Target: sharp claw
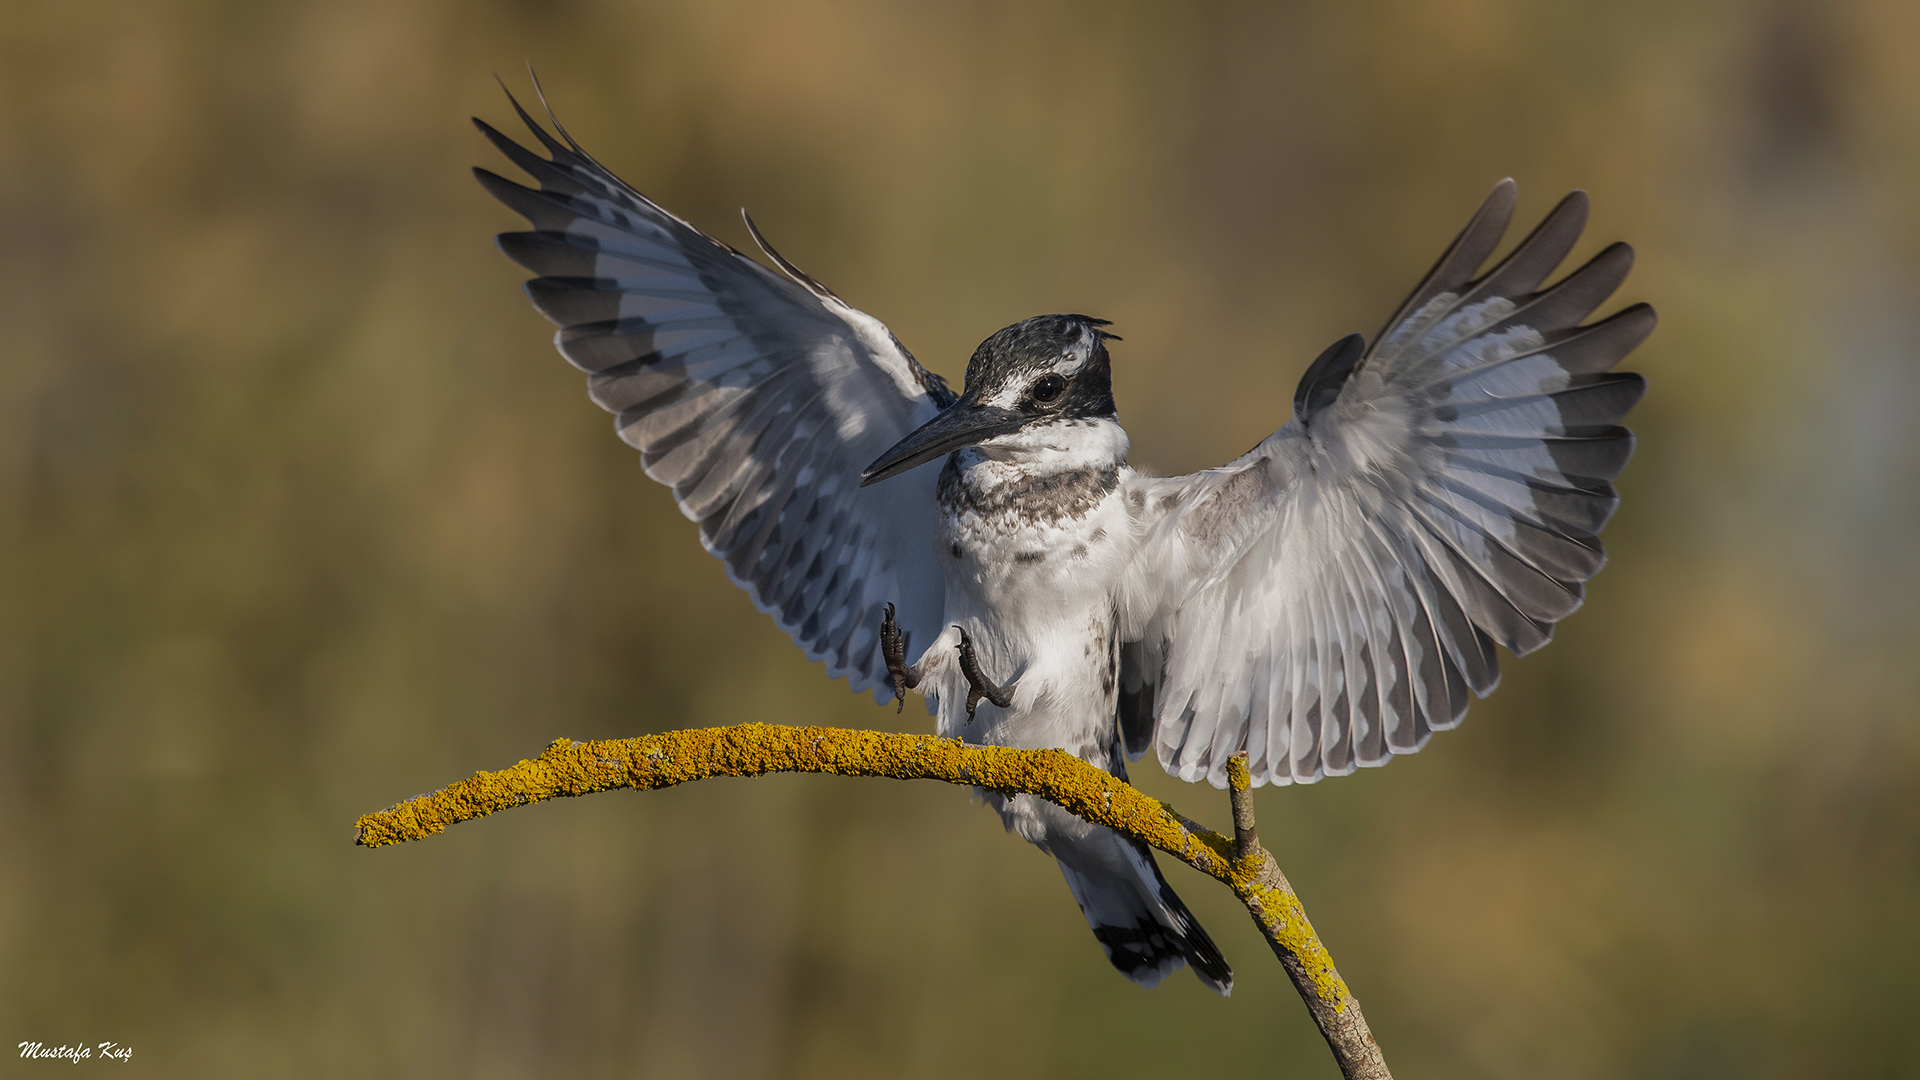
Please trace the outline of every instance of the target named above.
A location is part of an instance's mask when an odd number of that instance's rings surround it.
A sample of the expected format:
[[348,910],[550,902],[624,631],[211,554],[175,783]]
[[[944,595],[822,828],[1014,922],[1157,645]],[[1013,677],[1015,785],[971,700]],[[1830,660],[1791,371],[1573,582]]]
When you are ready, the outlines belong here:
[[899,630],[895,617],[895,605],[887,603],[881,631],[881,646],[883,658],[887,665],[897,701],[896,714],[903,713],[906,690],[918,684],[919,680],[905,664],[906,636]]
[[969,687],[966,705],[969,724],[973,721],[978,704],[983,698],[1002,708],[1008,708],[1012,702],[1013,683],[1003,687],[992,684],[980,668],[971,639],[964,629],[956,625],[955,629],[960,633],[959,657],[962,671],[968,681]]

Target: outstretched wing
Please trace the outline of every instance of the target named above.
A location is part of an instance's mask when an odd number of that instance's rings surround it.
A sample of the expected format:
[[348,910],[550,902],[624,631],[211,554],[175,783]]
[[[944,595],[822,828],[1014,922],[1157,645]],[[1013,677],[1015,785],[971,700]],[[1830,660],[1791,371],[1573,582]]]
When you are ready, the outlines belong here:
[[1514,252],[1481,278],[1472,277],[1500,240],[1515,203],[1515,187],[1504,181],[1368,349],[1356,335],[1327,350],[1302,377],[1290,422],[1231,465],[1184,477],[1140,480],[1129,494],[1148,531],[1127,604],[1132,641],[1123,648],[1122,721],[1130,752],[1139,754],[1151,735],[1163,766],[1183,779],[1224,785],[1226,759],[1244,748],[1256,782],[1309,782],[1420,749],[1433,732],[1459,723],[1472,693],[1485,697],[1499,679],[1494,643],[1522,655],[1544,644],[1605,561],[1597,534],[1618,505],[1613,481],[1633,453],[1633,434],[1615,424],[1645,391],[1641,376],[1607,371],[1651,333],[1656,317],[1643,303],[1587,327],[1578,324],[1620,285],[1632,263],[1631,249],[1618,242],[1548,289],[1539,284],[1565,258],[1586,223],[1587,199],[1580,191],[1568,196]]
[[921,470],[884,486],[859,487],[860,469],[954,400],[945,383],[917,363],[883,324],[847,304],[766,248],[793,280],[781,277],[667,212],[598,165],[554,122],[563,144],[513,105],[552,159],[539,157],[476,118],[475,123],[501,152],[540,183],[536,191],[476,168],[482,186],[532,223],[532,231],[504,233],[497,240],[505,254],[538,276],[525,286],[535,307],[559,326],[555,347],[587,374],[591,399],[616,416],[619,436],[641,451],[646,474],[671,487],[682,513],[699,524],[703,546],[723,560],[729,576],[834,678],[846,676],[856,692],[872,687],[883,700],[891,688],[876,644],[883,607],[893,602],[914,643],[931,644],[942,626],[943,583],[932,557],[935,470]]

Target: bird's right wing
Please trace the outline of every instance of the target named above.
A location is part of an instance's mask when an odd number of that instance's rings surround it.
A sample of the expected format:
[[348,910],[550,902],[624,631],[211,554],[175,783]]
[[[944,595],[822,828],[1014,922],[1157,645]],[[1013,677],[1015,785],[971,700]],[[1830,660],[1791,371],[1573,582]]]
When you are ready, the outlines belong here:
[[943,380],[920,366],[882,323],[850,306],[761,244],[794,280],[781,277],[673,216],[607,171],[559,129],[564,143],[549,135],[515,103],[513,107],[552,157],[543,159],[476,119],[475,124],[507,157],[541,184],[535,191],[476,168],[485,189],[532,222],[533,231],[501,234],[499,244],[507,256],[538,275],[526,285],[534,306],[559,326],[555,347],[587,374],[590,397],[616,416],[620,437],[641,451],[646,474],[671,488],[681,511],[700,524],[701,542],[813,660],[883,701],[892,691],[877,643],[883,609],[891,602],[915,646],[930,646],[943,627],[944,584],[932,554],[935,470],[918,470],[887,484],[860,488],[860,470],[954,399]]
[[1418,750],[1433,731],[1458,724],[1472,692],[1484,697],[1498,679],[1495,642],[1520,655],[1544,644],[1605,560],[1597,535],[1618,504],[1612,482],[1632,454],[1632,434],[1615,423],[1645,390],[1640,376],[1607,371],[1653,330],[1653,311],[1639,304],[1591,326],[1578,324],[1621,283],[1632,261],[1630,248],[1617,243],[1551,287],[1539,285],[1570,251],[1587,218],[1584,193],[1569,195],[1512,254],[1479,279],[1473,276],[1498,243],[1516,199],[1511,180],[1497,189],[1369,349],[1355,334],[1326,351],[1301,379],[1292,420],[1237,462],[1182,478],[1133,480],[1128,496],[1147,537],[1124,601],[1121,718],[1129,752],[1138,754],[1151,736],[1163,765],[1177,776],[1224,785],[1228,757],[1245,749],[1256,782],[1308,782]]

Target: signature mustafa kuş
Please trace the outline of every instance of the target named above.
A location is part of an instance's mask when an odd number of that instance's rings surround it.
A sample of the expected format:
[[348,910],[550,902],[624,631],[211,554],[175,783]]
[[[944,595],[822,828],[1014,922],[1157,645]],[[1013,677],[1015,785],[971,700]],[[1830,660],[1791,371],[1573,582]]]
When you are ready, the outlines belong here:
[[77,1063],[84,1060],[104,1060],[125,1062],[130,1060],[132,1051],[130,1046],[123,1046],[110,1041],[99,1043],[92,1047],[81,1044],[62,1045],[55,1047],[32,1041],[23,1041],[18,1044],[21,1058],[65,1060]]

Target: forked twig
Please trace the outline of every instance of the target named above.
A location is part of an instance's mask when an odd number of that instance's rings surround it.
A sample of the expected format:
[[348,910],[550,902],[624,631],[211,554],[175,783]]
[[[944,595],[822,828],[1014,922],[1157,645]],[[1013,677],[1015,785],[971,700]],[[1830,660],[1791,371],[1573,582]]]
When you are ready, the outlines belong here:
[[1208,830],[1123,781],[1065,752],[974,745],[930,736],[831,728],[744,724],[586,743],[559,738],[539,757],[497,772],[487,772],[359,819],[354,842],[371,848],[424,838],[462,821],[543,800],[624,788],[657,789],[717,776],[747,777],[790,772],[934,780],[1044,798],[1088,821],[1141,840],[1227,885],[1247,908],[1299,992],[1348,1080],[1390,1080],[1390,1075],[1359,1008],[1272,855],[1257,842],[1245,754],[1228,762],[1235,835],[1231,838]]

